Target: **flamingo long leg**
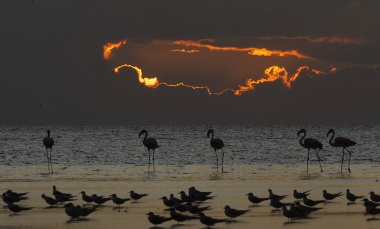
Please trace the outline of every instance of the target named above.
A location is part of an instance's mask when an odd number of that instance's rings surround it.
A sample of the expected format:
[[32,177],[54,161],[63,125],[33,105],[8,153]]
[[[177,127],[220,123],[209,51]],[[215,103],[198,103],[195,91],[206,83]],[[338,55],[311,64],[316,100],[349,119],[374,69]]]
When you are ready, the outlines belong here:
[[344,147],[343,149],[343,153],[341,165],[341,171],[342,173],[342,169],[344,160]]
[[48,165],[48,173],[50,173],[49,159],[48,149],[46,147],[46,153]]
[[150,160],[150,149],[148,149],[148,155],[149,159],[148,166],[148,173],[150,173],[150,163],[151,165]]
[[346,149],[349,154],[349,160],[348,167],[348,171],[351,172],[350,168],[350,164],[351,152],[347,149]]
[[223,150],[221,150],[222,152],[222,174],[224,172],[223,169],[224,158],[224,154]]
[[52,152],[52,148],[49,155],[50,164],[51,170],[52,175],[53,174],[52,161],[51,156]]
[[309,155],[309,148],[308,150],[307,163],[307,172],[308,174],[308,169]]
[[215,152],[217,161],[217,173],[218,171],[218,156],[215,148]]
[[153,167],[155,173],[155,164],[154,153],[154,149],[153,152]]
[[320,158],[318,153],[317,150],[315,150],[318,158],[321,170],[322,173],[323,171],[321,164]]

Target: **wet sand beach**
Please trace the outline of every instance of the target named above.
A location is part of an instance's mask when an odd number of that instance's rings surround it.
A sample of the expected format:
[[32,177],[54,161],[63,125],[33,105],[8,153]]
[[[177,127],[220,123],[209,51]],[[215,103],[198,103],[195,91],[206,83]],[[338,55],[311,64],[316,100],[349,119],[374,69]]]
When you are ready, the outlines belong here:
[[[323,199],[322,192],[325,188],[330,193],[345,192],[348,187],[354,194],[367,196],[370,191],[378,192],[380,186],[375,173],[363,173],[367,168],[356,166],[357,173],[350,173],[331,172],[335,167],[326,167],[325,173],[319,173],[317,167],[312,167],[312,171],[307,174],[300,168],[294,168],[295,172],[278,173],[282,170],[290,170],[289,166],[279,166],[275,168],[265,167],[259,168],[251,166],[226,167],[227,174],[215,174],[216,169],[208,166],[165,167],[157,166],[157,172],[148,174],[144,166],[131,168],[113,167],[103,167],[91,170],[78,167],[66,168],[56,168],[56,174],[37,173],[43,167],[35,166],[17,167],[1,168],[3,174],[14,170],[13,176],[5,177],[1,180],[1,188],[4,192],[9,189],[16,192],[28,192],[29,199],[22,202],[23,206],[33,207],[33,209],[14,215],[6,208],[0,208],[0,228],[7,228],[150,228],[154,226],[147,220],[146,214],[150,212],[169,217],[169,213],[159,198],[173,194],[179,198],[179,192],[183,190],[187,193],[189,187],[193,186],[202,191],[211,191],[215,198],[202,204],[202,206],[211,206],[212,209],[205,212],[206,215],[226,220],[223,209],[226,204],[237,209],[251,209],[248,213],[236,219],[236,223],[229,221],[217,224],[214,228],[356,228],[379,228],[380,221],[364,214],[365,209],[361,200],[349,206],[345,195],[338,198],[329,203],[323,203],[317,206],[324,208],[312,213],[308,219],[298,219],[290,223],[287,218],[283,216],[282,211],[275,211],[270,205],[268,200],[255,207],[248,200],[246,194],[250,192],[259,197],[267,197],[269,187],[274,193],[282,195],[289,194],[282,202],[291,202],[295,201],[292,193],[294,189],[301,191],[311,190],[310,199]],[[43,193],[52,197],[52,188],[55,184],[60,191],[78,195],[74,205],[81,205],[85,204],[78,192],[84,191],[88,194],[95,194],[108,196],[114,193],[123,198],[129,197],[130,190],[140,193],[150,194],[135,203],[129,201],[122,205],[122,209],[115,209],[115,204],[110,201],[106,203],[97,211],[90,215],[84,220],[71,220],[65,213],[62,205],[55,208],[50,208],[41,197]],[[206,228],[196,219],[184,222],[179,225],[173,220],[161,224],[159,228],[173,228],[177,227],[192,228]],[[252,172],[252,170],[261,171],[261,173]],[[275,170],[277,175],[270,171]]]

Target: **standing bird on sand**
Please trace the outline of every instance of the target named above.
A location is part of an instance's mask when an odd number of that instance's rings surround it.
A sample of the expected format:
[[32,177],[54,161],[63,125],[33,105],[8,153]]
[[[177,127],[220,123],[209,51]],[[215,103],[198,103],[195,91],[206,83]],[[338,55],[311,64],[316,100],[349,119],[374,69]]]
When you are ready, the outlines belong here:
[[149,161],[148,172],[149,174],[150,164],[150,151],[152,148],[153,152],[153,163],[154,172],[155,172],[154,155],[154,150],[160,146],[158,145],[156,139],[152,138],[147,138],[148,134],[148,133],[144,128],[139,134],[139,139],[142,134],[145,134],[145,136],[143,140],[143,145],[148,148]]
[[256,205],[262,202],[270,199],[269,197],[267,198],[265,197],[261,198],[254,195],[252,194],[254,193],[249,193],[245,195],[249,196],[248,197],[248,200],[255,205],[256,203]]
[[156,228],[157,226],[157,225],[161,224],[167,221],[171,220],[171,218],[170,217],[166,217],[158,215],[156,215],[152,212],[147,213],[149,214],[145,214],[149,216],[148,217],[149,222],[155,225]]
[[[52,162],[51,158],[52,148],[54,144],[54,139],[50,137],[50,130],[47,130],[47,138],[46,136],[43,140],[43,143],[46,149],[46,153],[48,162],[48,170],[50,174],[50,167],[51,169],[51,173],[53,174]],[[50,149],[50,154],[48,150],[48,149]]]
[[307,174],[308,172],[309,152],[310,149],[314,149],[317,155],[319,162],[321,170],[321,172],[323,172],[321,164],[319,155],[317,149],[323,150],[322,149],[322,143],[321,143],[317,140],[312,138],[308,138],[304,139],[306,135],[306,130],[304,129],[302,129],[297,132],[298,136],[302,133],[304,134],[302,138],[299,141],[300,145],[308,149],[307,164]]
[[347,200],[351,201],[347,204],[353,204],[357,199],[361,199],[365,197],[366,196],[358,196],[352,193],[351,193],[349,189],[347,189],[346,192],[346,196]]
[[239,210],[231,208],[229,205],[227,205],[224,207],[224,211],[225,215],[231,219],[231,221],[235,221],[236,217],[242,216],[243,215],[250,211],[248,210]]
[[344,150],[346,150],[349,154],[349,160],[348,167],[348,171],[351,172],[350,167],[350,163],[351,153],[347,148],[356,144],[357,143],[347,138],[341,137],[336,137],[333,143],[333,139],[335,135],[335,131],[332,129],[330,129],[327,133],[327,138],[332,132],[332,135],[329,141],[329,144],[334,147],[342,147],[343,149],[342,161],[341,166],[341,173],[344,159]]
[[336,193],[329,193],[325,190],[321,191],[323,192],[323,196],[326,201],[327,202],[336,198],[343,195],[342,192]]
[[208,134],[207,132],[207,136],[209,139],[209,135],[212,134],[211,137],[210,144],[211,146],[214,150],[216,155],[217,163],[217,172],[218,170],[218,156],[216,150],[219,150],[219,148],[222,152],[222,172],[223,174],[223,169],[224,153],[222,149],[224,147],[224,143],[222,139],[216,138],[214,140],[214,133],[213,129],[209,129]]
[[13,203],[8,203],[7,206],[9,210],[13,212],[13,214],[16,214],[22,211],[30,210],[34,208],[30,207],[24,207],[17,205]]
[[206,216],[204,213],[199,213],[199,219],[201,223],[207,226],[208,229],[210,226],[214,226],[215,224],[220,223],[227,221],[227,219],[218,219]]
[[133,202],[137,202],[137,200],[142,199],[140,198],[144,197],[149,195],[147,193],[141,194],[137,193],[132,190],[128,193],[130,193],[130,197],[135,201]]

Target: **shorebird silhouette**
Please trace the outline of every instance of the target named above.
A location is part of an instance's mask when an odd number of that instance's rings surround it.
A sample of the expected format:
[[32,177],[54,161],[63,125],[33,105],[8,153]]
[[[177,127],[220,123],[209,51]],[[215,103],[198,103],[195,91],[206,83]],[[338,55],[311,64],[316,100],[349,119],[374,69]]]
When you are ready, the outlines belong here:
[[299,141],[300,145],[308,149],[307,164],[307,174],[308,172],[309,152],[310,149],[314,149],[317,155],[319,162],[321,170],[322,173],[323,171],[321,164],[319,155],[317,149],[321,149],[320,150],[323,148],[322,143],[321,143],[317,140],[312,138],[308,138],[304,139],[306,135],[306,130],[304,129],[302,129],[297,132],[298,136],[303,133],[303,135],[301,139]]
[[117,207],[115,208],[120,208],[122,204],[123,204],[128,201],[132,199],[130,198],[121,198],[117,197],[117,195],[116,194],[112,194],[111,197],[112,197],[112,201],[116,204]]
[[336,193],[329,193],[325,190],[321,191],[323,192],[323,196],[326,201],[327,202],[336,198],[343,195],[342,192]]
[[161,197],[163,198],[159,198],[163,200],[163,204],[168,207],[173,207],[174,206],[174,202],[171,200],[170,200],[165,196]]
[[346,191],[346,196],[347,200],[351,201],[349,203],[353,204],[357,199],[360,199],[366,197],[364,196],[359,196],[353,194],[353,192],[352,194],[348,188]]
[[231,219],[231,221],[235,221],[236,217],[242,216],[243,215],[250,211],[248,210],[240,210],[232,208],[228,205],[227,204],[224,208],[224,211],[225,215]]
[[[52,148],[54,144],[54,139],[50,137],[50,130],[47,130],[47,137],[46,137],[43,139],[43,143],[46,149],[46,153],[48,162],[48,170],[50,174],[50,167],[51,169],[51,173],[53,173],[52,162],[51,158]],[[50,154],[48,150],[48,149],[50,149]]]
[[370,194],[370,199],[375,202],[380,202],[380,195],[376,194],[372,191],[368,194]]
[[51,197],[47,196],[44,194],[41,195],[41,196],[45,201],[48,205],[53,206],[57,205],[59,202],[59,201]]
[[171,220],[171,218],[158,215],[156,215],[152,212],[147,213],[149,214],[145,214],[149,216],[148,217],[149,222],[155,225],[155,227],[158,225],[170,220]]
[[93,202],[93,198],[92,197],[87,195],[85,191],[81,191],[80,194],[82,194],[82,200],[86,202],[88,204],[92,203]]
[[249,193],[245,195],[249,196],[248,197],[248,200],[255,205],[256,203],[256,205],[262,202],[270,199],[269,197],[267,198],[263,197],[263,198],[258,197],[254,195],[252,194],[254,193]]
[[128,193],[130,193],[130,197],[135,201],[133,202],[138,202],[136,201],[146,196],[148,196],[148,195],[147,193],[141,194],[137,193],[132,190]]
[[341,166],[341,173],[342,171],[343,164],[344,158],[344,150],[346,150],[349,154],[349,160],[348,167],[348,171],[351,172],[350,167],[350,163],[351,153],[347,148],[356,144],[357,143],[347,138],[341,137],[336,137],[333,142],[333,139],[335,135],[335,131],[332,129],[330,129],[327,133],[327,138],[330,134],[331,133],[332,135],[329,141],[329,144],[334,147],[342,147],[343,149],[342,161]]
[[139,137],[143,134],[145,134],[143,141],[143,144],[148,150],[149,159],[148,174],[150,170],[150,163],[151,165],[150,158],[150,151],[152,148],[153,152],[153,165],[154,171],[155,173],[154,155],[155,149],[156,149],[160,146],[157,143],[156,139],[152,138],[147,138],[148,134],[148,132],[144,129],[139,133]]
[[22,211],[30,210],[34,208],[32,207],[24,207],[17,205],[13,203],[8,203],[7,206],[9,210],[13,212],[13,214],[16,214]]
[[223,172],[223,168],[224,154],[223,150],[222,150],[225,145],[224,144],[223,140],[216,138],[214,140],[214,131],[213,129],[209,129],[207,135],[208,139],[211,133],[211,137],[210,144],[213,149],[214,149],[217,161],[217,172],[218,170],[218,156],[216,151],[220,149],[222,152],[222,174]]
[[308,190],[303,192],[299,192],[296,190],[294,190],[293,193],[293,197],[298,201],[302,199],[303,199],[304,196],[307,196],[311,194],[309,192],[313,190]]
[[176,221],[178,226],[180,222],[184,222],[188,220],[196,219],[198,217],[186,215],[176,212],[174,208],[170,208],[169,211],[170,209],[170,213],[171,219],[172,219]]
[[308,215],[306,213],[298,212],[290,210],[288,210],[286,206],[284,206],[282,207],[283,211],[283,215],[288,218],[288,222],[291,221],[296,218],[306,218]]
[[226,221],[228,219],[218,219],[206,216],[204,213],[199,213],[199,219],[201,223],[207,226],[208,229],[210,226],[214,226],[217,223],[221,223]]

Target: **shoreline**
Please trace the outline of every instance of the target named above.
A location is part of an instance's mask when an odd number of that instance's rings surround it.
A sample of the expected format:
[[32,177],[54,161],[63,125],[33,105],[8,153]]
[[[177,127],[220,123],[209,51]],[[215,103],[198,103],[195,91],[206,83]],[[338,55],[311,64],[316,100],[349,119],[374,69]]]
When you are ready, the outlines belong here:
[[[197,180],[186,177],[175,178],[168,176],[161,176],[160,172],[145,179],[143,175],[138,179],[117,179],[111,178],[95,180],[96,178],[87,179],[83,178],[77,179],[61,178],[52,176],[36,181],[15,180],[6,182],[2,181],[1,186],[4,192],[9,189],[18,192],[29,191],[29,199],[22,202],[23,206],[35,207],[30,211],[19,214],[11,217],[8,209],[0,208],[0,228],[49,228],[53,226],[57,229],[66,228],[150,228],[154,226],[148,222],[146,214],[151,211],[160,215],[169,216],[169,212],[164,211],[165,207],[159,199],[163,196],[169,196],[172,192],[177,198],[179,190],[187,192],[188,187],[193,186],[202,191],[212,191],[215,198],[207,202],[203,206],[211,206],[211,210],[205,214],[218,218],[227,218],[222,211],[225,204],[238,209],[250,209],[250,212],[243,216],[237,218],[237,222],[230,222],[218,224],[215,228],[244,228],[248,227],[275,228],[282,228],[287,225],[297,228],[334,228],[338,227],[353,228],[371,228],[379,226],[380,220],[366,220],[372,217],[364,215],[364,207],[361,202],[349,206],[344,195],[330,203],[322,204],[323,209],[307,219],[297,220],[293,223],[287,223],[287,219],[282,215],[282,211],[272,211],[268,201],[264,202],[257,207],[252,207],[245,194],[252,192],[259,197],[267,197],[269,187],[277,194],[290,194],[283,202],[290,202],[294,201],[292,194],[293,189],[302,190],[312,189],[310,199],[321,199],[323,188],[333,193],[338,192],[344,192],[349,187],[354,194],[368,196],[369,191],[377,191],[380,185],[375,179],[375,175],[366,177],[358,177],[354,174],[343,174],[340,178],[334,174],[313,174],[306,176],[310,179],[302,179],[302,174],[298,176],[289,176],[287,180],[277,176],[255,179],[248,177],[240,179],[233,174],[225,174],[219,179],[213,179],[210,174],[203,176],[209,179],[202,180],[197,176]],[[79,191],[85,191],[89,194],[108,195],[115,193],[122,198],[129,197],[130,190],[140,193],[150,194],[136,203],[128,202],[121,207],[127,206],[127,212],[114,210],[115,204],[109,201],[100,210],[90,215],[87,220],[70,221],[63,208],[46,209],[47,205],[41,197],[43,193],[52,197],[52,185],[57,185],[58,190],[78,195],[78,200],[73,201],[74,205],[81,205],[85,202],[80,198]],[[197,220],[192,220],[179,225],[184,225],[188,228],[206,228]],[[170,221],[159,226],[163,228],[176,228],[176,222]]]

